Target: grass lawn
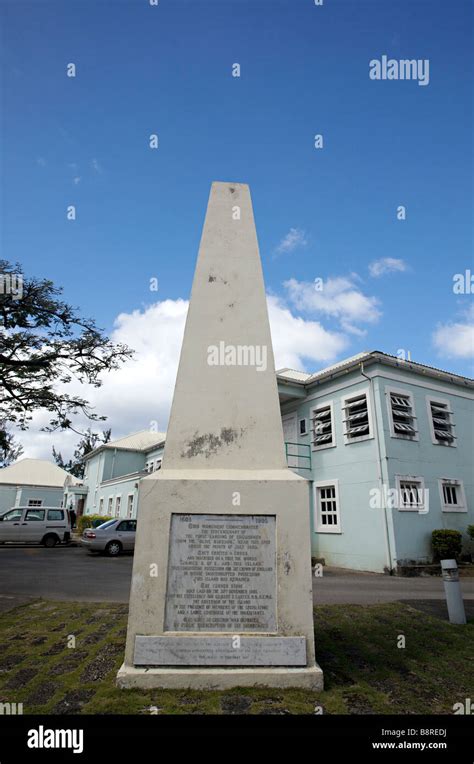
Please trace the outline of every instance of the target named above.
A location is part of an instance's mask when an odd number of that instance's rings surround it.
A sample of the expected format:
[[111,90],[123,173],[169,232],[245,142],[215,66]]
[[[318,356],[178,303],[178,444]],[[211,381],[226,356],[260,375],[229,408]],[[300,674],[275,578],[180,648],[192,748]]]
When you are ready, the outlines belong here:
[[[115,687],[115,674],[122,662],[126,630],[127,607],[123,605],[88,603],[64,603],[41,600],[3,613],[0,617],[0,702],[23,703],[24,713],[129,713],[187,714],[192,713],[313,714],[317,705],[326,713],[359,714],[453,713],[453,704],[471,696],[474,685],[474,621],[465,626],[454,626],[399,603],[368,606],[322,606],[315,609],[316,658],[325,672],[325,691],[319,693],[301,690],[239,689],[230,691],[120,690]],[[76,648],[67,647],[68,635],[75,635]],[[405,635],[405,648],[397,647],[399,635]]]

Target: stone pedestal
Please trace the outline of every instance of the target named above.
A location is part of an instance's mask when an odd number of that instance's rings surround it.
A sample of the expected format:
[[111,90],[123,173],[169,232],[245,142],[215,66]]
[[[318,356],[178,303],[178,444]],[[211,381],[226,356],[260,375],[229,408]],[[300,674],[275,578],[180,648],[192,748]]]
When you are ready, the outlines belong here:
[[144,478],[140,484],[137,531],[125,661],[116,678],[120,687],[153,687],[226,689],[237,686],[258,686],[323,688],[323,674],[316,662],[314,647],[308,482],[287,468],[263,281],[248,186],[240,184],[213,183],[199,253],[161,471]]

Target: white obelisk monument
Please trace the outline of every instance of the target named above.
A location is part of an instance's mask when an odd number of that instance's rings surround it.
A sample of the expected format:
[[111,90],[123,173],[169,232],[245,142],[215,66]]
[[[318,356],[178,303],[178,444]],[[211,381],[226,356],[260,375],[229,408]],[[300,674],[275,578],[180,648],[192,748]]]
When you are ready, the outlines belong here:
[[116,679],[120,687],[208,688],[225,689],[236,686],[258,686],[322,688],[324,675],[315,660],[310,549],[309,483],[287,468],[264,285],[249,188],[246,184],[214,182],[211,189],[196,268],[161,470],[144,478],[140,486],[137,530],[125,659]]

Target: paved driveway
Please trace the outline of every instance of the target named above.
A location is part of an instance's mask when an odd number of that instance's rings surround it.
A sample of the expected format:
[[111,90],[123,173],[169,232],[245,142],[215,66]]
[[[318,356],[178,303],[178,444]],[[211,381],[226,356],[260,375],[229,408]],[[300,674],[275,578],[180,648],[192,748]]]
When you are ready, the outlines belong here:
[[20,547],[0,546],[0,595],[18,595],[60,600],[124,602],[128,602],[133,558],[130,554],[113,558],[89,554],[83,547],[73,546],[48,549],[38,546]]
[[[314,578],[313,587],[313,600],[315,604],[359,604],[363,605],[398,601],[405,602],[430,615],[448,620],[443,581],[440,577],[428,577],[405,578],[372,573],[350,572],[341,569],[325,568],[322,578]],[[467,617],[474,617],[474,578],[464,578],[460,580]]]
[[[17,600],[20,605],[22,598],[37,597],[60,600],[128,602],[133,558],[130,554],[114,558],[92,555],[80,547],[58,547],[50,550],[37,546],[24,547],[0,546],[0,610],[12,606]],[[443,580],[435,577],[409,578],[392,577],[381,574],[350,572],[339,569],[325,569],[323,578],[314,578],[314,604],[371,604],[394,601],[409,601],[417,607],[441,616],[445,615]],[[474,616],[474,578],[463,578],[462,588],[468,614]]]

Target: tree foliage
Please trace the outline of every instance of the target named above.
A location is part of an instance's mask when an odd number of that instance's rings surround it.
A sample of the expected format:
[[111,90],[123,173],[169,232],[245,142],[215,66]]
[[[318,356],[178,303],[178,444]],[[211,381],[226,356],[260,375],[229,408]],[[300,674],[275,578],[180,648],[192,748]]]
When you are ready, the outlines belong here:
[[89,428],[80,440],[74,451],[73,457],[69,461],[65,462],[62,456],[61,452],[56,451],[55,447],[52,448],[53,457],[57,465],[71,474],[78,478],[84,477],[84,456],[92,451],[99,445],[109,442],[111,437],[111,429],[104,430],[101,434],[94,432]]
[[[75,382],[101,387],[101,374],[116,369],[134,353],[124,344],[114,344],[95,324],[94,320],[81,317],[76,309],[59,298],[63,289],[56,287],[49,279],[26,278],[20,265],[0,259],[0,408],[2,418],[26,430],[33,413],[41,409],[50,412],[50,420],[45,431],[73,428],[73,417],[82,414],[94,422],[107,418],[96,413],[86,399],[67,390]],[[13,294],[8,288],[10,281],[15,275],[21,282],[21,293]]]
[[18,459],[23,453],[23,448],[21,444],[15,440],[14,435],[7,431],[6,427],[0,422],[0,468],[6,467],[18,460]]

